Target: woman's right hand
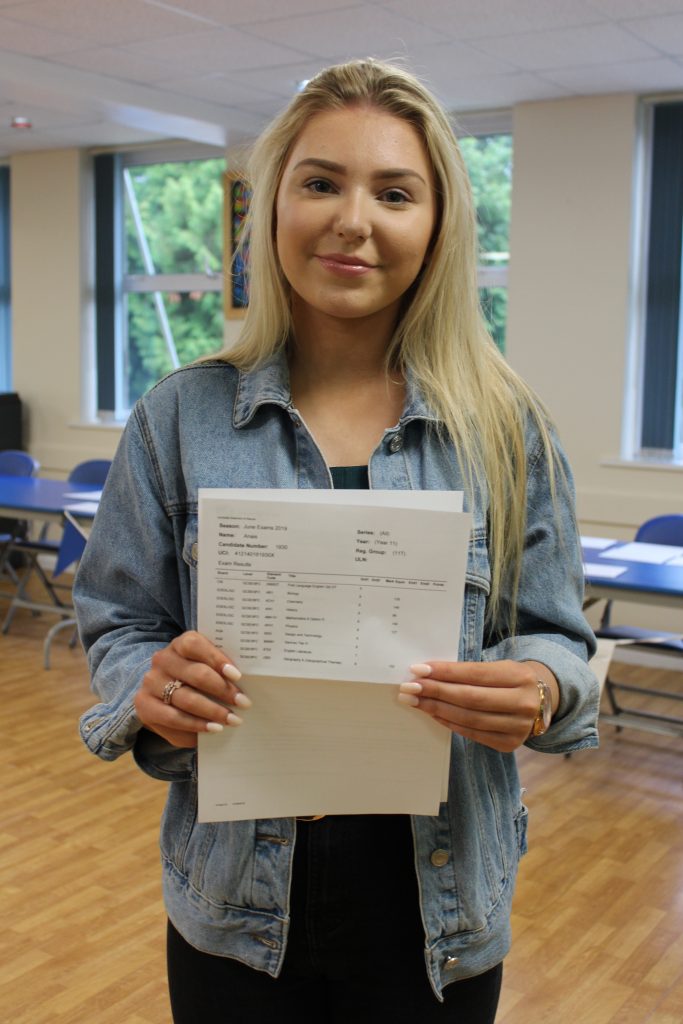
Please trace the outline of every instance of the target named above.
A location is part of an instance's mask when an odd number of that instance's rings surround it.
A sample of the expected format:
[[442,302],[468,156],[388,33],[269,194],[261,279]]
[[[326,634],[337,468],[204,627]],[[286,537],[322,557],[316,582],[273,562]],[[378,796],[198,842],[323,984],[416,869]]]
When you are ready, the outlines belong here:
[[201,634],[195,631],[188,631],[175,638],[169,645],[153,655],[151,665],[134,700],[136,712],[144,726],[161,736],[175,747],[196,747],[198,732],[221,732],[224,726],[237,726],[242,724],[242,719],[234,713],[231,706],[245,709],[251,706],[251,700],[237,687],[242,674],[226,655]]

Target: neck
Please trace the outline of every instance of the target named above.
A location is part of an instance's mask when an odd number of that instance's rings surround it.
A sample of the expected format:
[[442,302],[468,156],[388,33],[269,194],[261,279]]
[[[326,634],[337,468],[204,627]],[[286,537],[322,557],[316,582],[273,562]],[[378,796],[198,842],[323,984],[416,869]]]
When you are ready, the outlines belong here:
[[393,307],[364,318],[341,318],[328,316],[307,306],[303,307],[294,300],[293,306],[294,334],[290,351],[290,369],[301,385],[315,386],[319,385],[347,387],[352,384],[386,378],[386,354],[395,328],[396,312]]

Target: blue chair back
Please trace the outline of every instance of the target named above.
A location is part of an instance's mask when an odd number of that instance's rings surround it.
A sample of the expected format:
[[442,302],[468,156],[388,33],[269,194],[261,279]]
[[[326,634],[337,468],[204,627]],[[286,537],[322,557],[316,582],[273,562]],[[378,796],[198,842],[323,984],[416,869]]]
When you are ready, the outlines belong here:
[[634,539],[639,542],[677,546],[683,546],[683,514],[670,514],[656,517],[647,521],[640,526]]
[[29,477],[34,475],[41,466],[32,456],[25,452],[18,450],[8,450],[0,451],[0,475],[24,477]]
[[84,484],[103,485],[106,479],[111,464],[111,460],[88,460],[78,464],[73,468],[68,477],[69,483],[78,484]]

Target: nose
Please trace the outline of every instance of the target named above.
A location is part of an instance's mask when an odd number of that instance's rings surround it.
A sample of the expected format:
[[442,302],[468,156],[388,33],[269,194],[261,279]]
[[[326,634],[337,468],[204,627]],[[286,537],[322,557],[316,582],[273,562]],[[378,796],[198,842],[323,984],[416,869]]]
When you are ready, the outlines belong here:
[[348,241],[368,238],[372,231],[370,211],[370,199],[360,190],[353,190],[340,197],[340,201],[337,211],[334,225],[337,235]]

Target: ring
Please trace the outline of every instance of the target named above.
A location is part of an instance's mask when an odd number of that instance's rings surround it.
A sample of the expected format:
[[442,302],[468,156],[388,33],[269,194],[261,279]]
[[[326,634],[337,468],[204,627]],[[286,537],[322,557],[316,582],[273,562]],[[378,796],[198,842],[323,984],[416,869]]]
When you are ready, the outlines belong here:
[[175,691],[184,685],[180,680],[174,680],[167,683],[163,689],[162,698],[164,704],[171,705],[172,703],[172,698]]

